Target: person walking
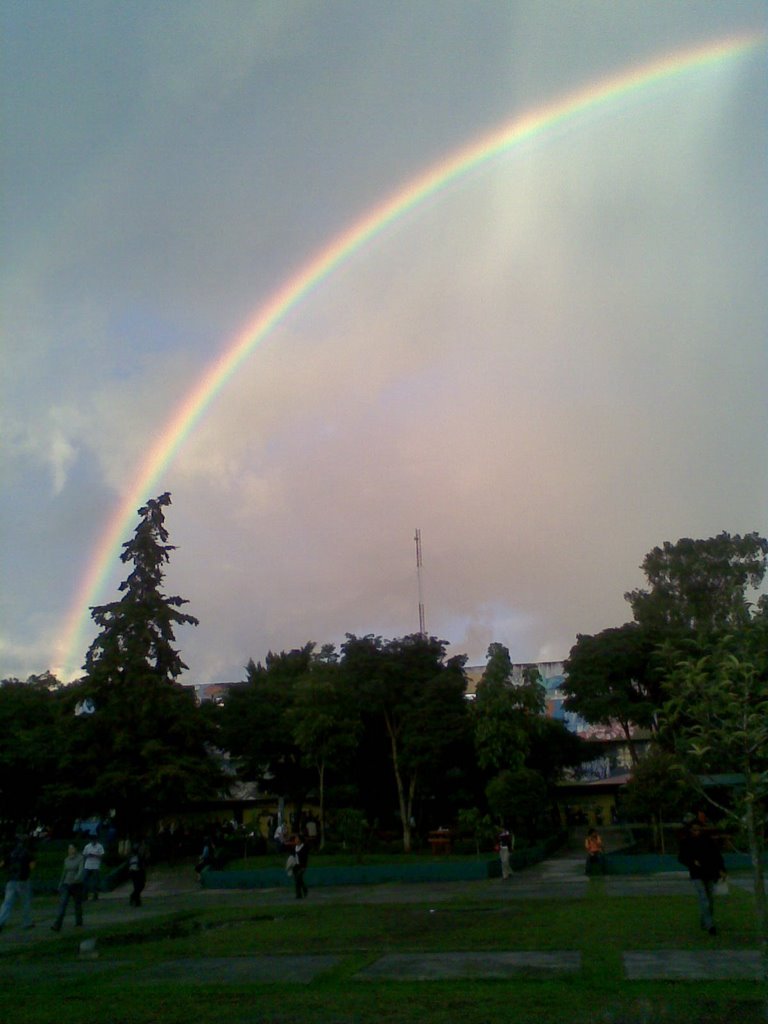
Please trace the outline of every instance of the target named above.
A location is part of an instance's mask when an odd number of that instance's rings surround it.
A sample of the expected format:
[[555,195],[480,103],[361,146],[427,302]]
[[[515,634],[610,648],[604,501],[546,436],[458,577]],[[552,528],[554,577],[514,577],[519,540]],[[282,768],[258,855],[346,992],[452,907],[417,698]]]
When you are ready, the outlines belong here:
[[31,874],[35,864],[26,835],[18,834],[16,843],[10,852],[0,862],[7,870],[7,879],[3,904],[0,908],[0,932],[2,930],[11,913],[17,899],[21,899],[22,913],[22,927],[26,929],[33,928],[31,905],[32,888]]
[[305,874],[308,864],[308,846],[303,836],[296,836],[293,853],[295,860],[292,870],[295,886],[295,894],[297,899],[304,898],[308,895],[308,891],[305,880]]
[[76,926],[83,926],[82,914],[84,858],[74,844],[70,844],[63,865],[61,877],[59,884],[60,901],[55,921],[51,928],[57,932],[61,930],[67,907],[71,898],[73,901]]
[[278,821],[278,824],[274,832],[273,838],[277,853],[281,853],[285,851],[286,846],[289,840],[287,825],[283,821]]
[[132,843],[128,863],[128,872],[132,885],[132,889],[129,899],[129,905],[137,907],[141,907],[141,896],[146,884],[146,868],[148,853],[146,844],[142,841]]
[[511,854],[514,848],[514,836],[506,827],[500,834],[498,840],[499,855],[501,866],[501,873],[502,879],[508,879],[511,875],[511,864],[510,862]]
[[725,866],[720,850],[712,837],[703,830],[699,821],[695,820],[687,825],[682,834],[679,846],[678,861],[688,868],[690,878],[698,900],[701,927],[713,936],[718,934],[714,919],[714,889],[716,882],[726,877]]
[[584,845],[587,855],[585,868],[585,872],[588,876],[596,873],[605,874],[605,854],[603,840],[595,828],[590,828],[587,834]]
[[82,852],[84,859],[83,886],[83,897],[86,901],[91,894],[93,900],[98,900],[100,888],[100,871],[105,849],[95,834],[84,847]]

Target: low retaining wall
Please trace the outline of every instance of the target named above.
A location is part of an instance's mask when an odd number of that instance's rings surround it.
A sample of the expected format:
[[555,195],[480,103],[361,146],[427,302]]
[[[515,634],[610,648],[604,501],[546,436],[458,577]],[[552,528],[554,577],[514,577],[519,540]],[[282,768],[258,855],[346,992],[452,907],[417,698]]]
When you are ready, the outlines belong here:
[[[307,877],[308,883],[314,887],[354,885],[371,885],[395,882],[402,883],[469,881],[500,877],[501,873],[499,858],[456,861],[435,857],[434,861],[411,863],[407,862],[407,855],[403,855],[403,859],[381,864],[361,864],[342,867],[323,867],[321,856],[310,860]],[[274,888],[293,885],[292,877],[281,868],[229,871],[206,868],[201,875],[201,886],[208,889],[247,889]],[[520,869],[539,862],[556,850],[563,843],[563,837],[557,836],[545,843],[514,852],[511,859],[513,869]]]
[[[314,887],[380,884],[390,882],[431,882],[484,879],[490,877],[489,870],[493,862],[479,861],[470,863],[446,862],[403,864],[363,864],[345,867],[328,867],[316,866],[317,861],[309,864],[307,880]],[[292,877],[283,869],[244,870],[234,871],[205,869],[200,880],[204,888],[217,889],[232,889],[273,888],[293,885]]]
[[[611,875],[646,874],[681,872],[687,875],[687,870],[678,860],[676,854],[624,854],[619,852],[607,854],[605,858],[606,874]],[[728,872],[739,870],[749,870],[752,866],[751,857],[747,854],[732,853],[724,855],[724,861]],[[764,857],[764,862],[768,867],[768,854]]]

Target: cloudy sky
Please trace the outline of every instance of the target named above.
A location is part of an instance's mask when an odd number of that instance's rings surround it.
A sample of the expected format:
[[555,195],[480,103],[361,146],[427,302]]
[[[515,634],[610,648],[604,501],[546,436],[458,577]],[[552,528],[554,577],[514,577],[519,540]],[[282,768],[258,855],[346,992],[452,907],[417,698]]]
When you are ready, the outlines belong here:
[[[640,584],[643,554],[665,540],[768,529],[768,242],[766,47],[707,63],[567,119],[423,201],[349,258],[287,313],[226,384],[144,497],[172,491],[167,524],[176,546],[165,583],[201,621],[176,636],[193,683],[241,679],[246,661],[308,642],[341,642],[346,632],[399,636],[419,628],[414,530],[421,529],[426,627],[477,665],[492,640],[508,645],[514,661],[561,660],[580,634],[620,624],[631,616],[622,594]],[[0,678],[80,666],[94,632],[77,595],[105,530],[177,406],[260,308],[336,237],[423,171],[516,117],[654,60],[767,27],[763,1],[631,0],[165,0],[5,0],[2,11],[2,449]],[[113,600],[125,571],[115,551],[94,603]],[[79,609],[86,622],[71,652],[62,651],[63,629]]]

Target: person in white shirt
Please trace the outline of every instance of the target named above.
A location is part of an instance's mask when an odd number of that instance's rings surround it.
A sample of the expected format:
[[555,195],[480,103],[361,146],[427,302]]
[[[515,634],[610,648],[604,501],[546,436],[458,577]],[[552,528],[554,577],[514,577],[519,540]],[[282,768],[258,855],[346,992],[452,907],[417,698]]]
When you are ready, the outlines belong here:
[[82,852],[84,860],[83,879],[83,899],[87,900],[90,893],[94,900],[98,900],[100,887],[100,872],[102,860],[105,854],[104,846],[94,836],[84,847]]

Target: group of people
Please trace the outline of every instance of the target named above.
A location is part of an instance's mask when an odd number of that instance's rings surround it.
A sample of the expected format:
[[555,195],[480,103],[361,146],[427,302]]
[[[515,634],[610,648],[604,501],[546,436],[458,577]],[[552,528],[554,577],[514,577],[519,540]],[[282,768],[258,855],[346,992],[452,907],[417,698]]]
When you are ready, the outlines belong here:
[[[83,927],[83,905],[88,899],[99,900],[101,867],[106,851],[98,837],[94,835],[79,851],[75,843],[69,843],[58,883],[59,902],[52,930],[57,932],[61,930],[68,906],[72,902],[76,926]],[[16,903],[20,902],[22,915],[22,928],[34,928],[32,917],[32,873],[35,866],[35,857],[27,835],[18,834],[15,843],[0,861],[0,866],[5,868],[7,876],[4,898],[0,911],[0,932],[8,919]],[[129,902],[131,906],[141,906],[141,898],[146,882],[147,846],[142,842],[133,842],[128,857],[128,874],[132,884]]]
[[89,897],[95,901],[99,899],[101,866],[106,851],[96,835],[92,837],[79,852],[74,843],[70,843],[63,863],[59,886],[60,900],[56,918],[51,930],[57,931],[61,930],[67,908],[71,899],[73,904],[76,926],[83,926],[82,905]]
[[[679,841],[678,861],[687,868],[698,902],[701,927],[712,935],[718,934],[714,919],[714,897],[716,885],[726,879],[725,864],[719,847],[701,816],[687,815]],[[73,904],[76,926],[83,926],[83,904],[88,898],[99,899],[101,865],[106,852],[98,837],[92,837],[79,852],[74,843],[69,843],[58,886],[60,899],[52,931],[61,931],[69,901]],[[28,838],[20,833],[14,846],[0,859],[0,867],[6,868],[7,878],[3,903],[0,907],[0,932],[8,919],[17,901],[21,904],[23,928],[34,928],[31,909],[32,882],[31,876],[36,862]],[[296,899],[306,898],[308,891],[305,878],[309,857],[309,838],[302,833],[291,835],[280,823],[275,831],[274,837],[279,849],[288,853],[286,872],[293,877]],[[145,842],[133,842],[128,857],[128,874],[133,886],[128,900],[131,906],[141,906],[141,896],[145,886],[148,851]],[[590,828],[584,841],[587,875],[606,873],[604,843],[596,828]],[[502,880],[511,877],[511,857],[515,844],[514,833],[503,827],[497,841]],[[215,861],[215,847],[210,837],[206,837],[201,858],[196,868],[198,872]]]

